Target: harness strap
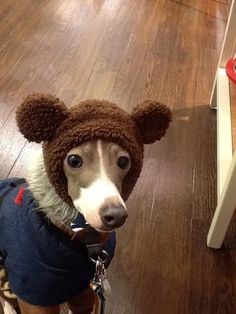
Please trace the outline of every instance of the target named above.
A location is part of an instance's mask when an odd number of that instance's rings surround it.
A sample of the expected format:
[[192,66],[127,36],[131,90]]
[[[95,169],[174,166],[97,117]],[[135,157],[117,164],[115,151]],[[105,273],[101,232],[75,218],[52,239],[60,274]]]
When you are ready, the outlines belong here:
[[[89,225],[88,225],[84,228],[83,228],[76,232],[72,230],[72,229],[65,225],[61,225],[59,228],[66,233],[71,237],[71,240],[77,241],[86,245],[88,251],[88,255],[91,261],[98,260],[98,257],[104,257],[104,254],[103,245],[108,239],[110,235],[109,233],[101,232],[96,231],[96,230]],[[104,264],[108,266],[109,262],[110,262],[108,258],[108,262]],[[107,260],[107,255],[106,258]]]

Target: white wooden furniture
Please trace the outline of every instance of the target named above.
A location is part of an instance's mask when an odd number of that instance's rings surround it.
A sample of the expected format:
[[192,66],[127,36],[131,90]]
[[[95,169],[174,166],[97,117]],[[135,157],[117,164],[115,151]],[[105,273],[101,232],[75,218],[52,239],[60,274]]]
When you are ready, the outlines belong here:
[[234,44],[236,37],[236,1],[232,0],[231,7],[225,33],[219,60],[212,91],[210,103],[211,107],[217,109],[217,186],[218,202],[208,235],[207,242],[207,246],[214,248],[220,248],[222,244],[236,205],[236,153],[233,153],[231,123],[230,98],[229,81],[225,69],[228,59],[232,57]]

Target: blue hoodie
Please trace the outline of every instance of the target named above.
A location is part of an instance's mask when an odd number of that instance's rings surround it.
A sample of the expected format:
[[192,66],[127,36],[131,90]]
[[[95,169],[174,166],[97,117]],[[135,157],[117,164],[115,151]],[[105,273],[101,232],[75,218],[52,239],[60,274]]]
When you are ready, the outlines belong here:
[[[64,232],[59,229],[48,220],[43,213],[37,210],[37,205],[25,181],[18,178],[13,178],[0,181],[0,255],[2,256],[4,266],[7,270],[11,289],[15,294],[23,300],[33,305],[50,306],[63,303],[82,292],[87,288],[93,276],[95,269],[93,263],[89,261],[87,249],[85,245],[77,241],[73,241]],[[115,233],[113,233],[104,245],[104,249],[109,253],[110,257],[114,256],[115,244]],[[83,216],[79,215],[75,222],[76,227],[83,227],[85,223]]]

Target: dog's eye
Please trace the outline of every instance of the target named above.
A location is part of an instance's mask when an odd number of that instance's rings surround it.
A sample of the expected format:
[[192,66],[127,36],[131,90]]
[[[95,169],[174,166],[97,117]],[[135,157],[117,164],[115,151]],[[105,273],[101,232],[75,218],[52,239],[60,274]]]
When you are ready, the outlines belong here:
[[122,156],[118,158],[117,163],[118,167],[124,170],[127,169],[130,163],[130,161],[128,157]]
[[77,155],[69,155],[67,159],[68,165],[73,168],[78,168],[82,166],[82,160],[81,156]]

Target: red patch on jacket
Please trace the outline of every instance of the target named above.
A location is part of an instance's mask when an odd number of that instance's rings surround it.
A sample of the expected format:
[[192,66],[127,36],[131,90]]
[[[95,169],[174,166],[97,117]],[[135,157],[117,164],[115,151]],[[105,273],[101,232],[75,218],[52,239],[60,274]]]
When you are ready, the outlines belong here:
[[24,187],[20,187],[18,194],[16,196],[15,200],[15,204],[19,205],[23,204],[22,203],[24,192]]

